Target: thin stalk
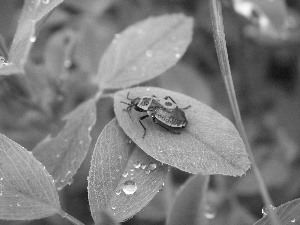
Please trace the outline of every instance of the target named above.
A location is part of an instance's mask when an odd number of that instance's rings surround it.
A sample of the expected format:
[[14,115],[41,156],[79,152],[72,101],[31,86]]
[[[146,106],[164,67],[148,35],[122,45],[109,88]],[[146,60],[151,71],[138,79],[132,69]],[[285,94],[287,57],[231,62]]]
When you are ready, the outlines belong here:
[[219,0],[210,0],[210,12],[212,21],[214,38],[216,49],[222,75],[230,101],[237,127],[241,136],[243,140],[252,165],[253,170],[258,183],[259,187],[264,203],[269,211],[271,220],[273,225],[280,225],[280,222],[277,216],[272,207],[273,204],[266,187],[260,172],[256,164],[245,130],[241,117],[236,97],[233,83],[231,73],[228,57],[226,45],[223,21],[221,4]]
[[81,222],[72,216],[62,210],[61,211],[59,214],[64,218],[68,220],[72,223],[76,225],[83,225],[85,224]]

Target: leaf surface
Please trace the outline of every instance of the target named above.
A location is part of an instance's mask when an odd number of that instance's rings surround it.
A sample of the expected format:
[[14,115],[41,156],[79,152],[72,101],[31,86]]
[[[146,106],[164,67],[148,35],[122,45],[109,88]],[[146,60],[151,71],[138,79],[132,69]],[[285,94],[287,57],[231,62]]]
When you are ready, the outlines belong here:
[[[299,225],[300,223],[300,199],[295,199],[295,200],[288,202],[274,209],[276,212],[279,218],[281,225]],[[269,215],[267,215],[265,216],[254,224],[255,225],[271,225],[272,223],[269,217]]]
[[64,0],[25,0],[21,16],[20,17],[17,29],[9,52],[9,56],[8,61],[13,63],[17,68],[23,70],[23,66],[27,59],[30,50],[32,45],[36,39],[36,31],[35,27],[37,22],[39,22],[42,18],[63,1]]
[[169,214],[167,218],[167,225],[180,225],[184,224],[195,225],[202,224],[200,225],[208,224],[208,220],[204,216],[206,200],[205,196],[208,186],[209,176],[205,176],[198,174],[189,179],[183,186],[179,191],[176,197],[175,201]]
[[[158,88],[150,87],[140,87],[136,88],[122,90],[116,93],[114,97],[114,107],[116,116],[120,125],[128,136],[142,149],[148,154],[160,162],[168,164],[190,173],[214,174],[233,175],[231,176],[243,175],[250,165],[244,145],[234,125],[226,118],[208,106],[188,96],[174,92]],[[120,102],[122,101],[129,102],[131,101],[126,99],[129,92],[131,100],[137,97],[155,95],[162,100],[166,96],[171,96],[181,109],[190,105],[192,106],[188,109],[184,110],[188,123],[186,127],[182,129],[180,135],[174,134],[159,126],[153,122],[151,118],[147,118],[142,122],[146,128],[146,135],[143,139],[143,129],[139,122],[139,118],[147,113],[143,112],[138,112],[132,109],[130,113],[123,110],[129,106]]]
[[49,216],[59,212],[60,208],[59,198],[55,187],[53,179],[48,173],[42,164],[33,157],[31,153],[21,146],[0,133],[0,219],[11,220],[28,220],[37,219]]
[[156,194],[160,189],[163,183],[168,170],[166,165],[160,163],[145,153],[133,143],[132,143],[119,126],[116,119],[113,119],[102,131],[96,143],[91,163],[88,182],[88,193],[91,212],[95,222],[99,220],[97,212],[101,209],[105,209],[113,214],[117,221],[123,221],[131,217],[145,206]]
[[166,15],[154,18],[150,18],[131,26],[121,33],[117,35],[103,56],[99,66],[98,73],[101,89],[112,89],[128,87],[151,79],[159,75],[174,65],[183,55],[191,41],[193,21],[192,19],[181,14],[174,14],[172,15]]
[[62,130],[53,138],[49,135],[40,143],[34,148],[33,153],[36,158],[45,165],[47,170],[54,177],[58,190],[62,189],[65,185],[70,184],[73,176],[77,171],[84,159],[91,143],[90,131],[95,123],[96,119],[96,110],[94,100],[92,99],[81,104],[73,111],[63,118],[66,122],[66,124]]

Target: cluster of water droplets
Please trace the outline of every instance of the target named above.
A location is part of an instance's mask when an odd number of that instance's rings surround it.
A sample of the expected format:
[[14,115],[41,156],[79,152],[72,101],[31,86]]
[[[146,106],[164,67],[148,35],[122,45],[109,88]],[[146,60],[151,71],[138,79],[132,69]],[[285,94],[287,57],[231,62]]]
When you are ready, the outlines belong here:
[[10,62],[6,62],[4,57],[2,56],[0,56],[0,68],[3,68],[1,67],[12,65],[12,63]]
[[[136,169],[143,169],[146,175],[150,174],[150,172],[155,170],[157,167],[156,163],[150,162],[152,163],[146,164],[144,164],[138,161],[137,161],[133,163],[133,168],[128,171],[125,171],[122,175],[122,177],[126,178],[129,176],[133,176],[133,173]],[[131,195],[135,193],[138,189],[138,187],[136,183],[133,179],[133,177],[131,179],[124,181],[124,182],[120,189],[117,189],[115,193],[116,195],[120,195],[122,192],[126,195]],[[115,207],[112,207],[112,209],[115,209]]]
[[[264,217],[268,215],[269,215],[269,210],[267,206],[264,206],[262,209],[262,213]],[[290,219],[290,221],[291,223],[295,223],[296,221],[296,217],[295,219],[294,217]],[[277,207],[275,207],[271,205],[270,204],[270,208],[273,210],[277,209],[275,208]]]

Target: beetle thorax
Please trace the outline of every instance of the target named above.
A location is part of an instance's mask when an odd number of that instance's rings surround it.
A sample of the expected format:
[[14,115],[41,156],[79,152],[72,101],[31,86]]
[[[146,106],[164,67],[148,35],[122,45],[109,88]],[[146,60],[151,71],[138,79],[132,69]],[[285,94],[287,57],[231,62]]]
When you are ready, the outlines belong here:
[[153,98],[149,97],[142,97],[137,105],[137,107],[138,107],[146,111],[150,107],[153,100]]

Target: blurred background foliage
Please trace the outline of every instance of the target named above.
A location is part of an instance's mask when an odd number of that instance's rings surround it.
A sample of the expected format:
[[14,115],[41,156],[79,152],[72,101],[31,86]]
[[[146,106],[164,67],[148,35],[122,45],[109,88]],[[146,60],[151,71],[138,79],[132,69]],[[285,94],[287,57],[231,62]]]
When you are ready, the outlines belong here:
[[[54,135],[63,127],[62,116],[71,111],[79,104],[97,92],[95,77],[101,56],[115,35],[132,24],[151,16],[180,12],[193,17],[195,21],[193,41],[180,63],[169,70],[163,75],[144,85],[157,86],[187,94],[209,105],[233,121],[230,106],[220,72],[215,49],[207,0],[84,0],[66,0],[40,23],[37,39],[30,53],[30,58],[25,67],[26,76],[13,75],[0,77],[0,132],[6,135],[30,150],[50,132]],[[293,0],[223,0],[223,15],[229,58],[239,105],[253,151],[275,206],[300,197],[300,156],[299,146],[300,120],[300,60],[299,56],[300,30],[300,2]],[[209,184],[210,224],[252,224],[262,216],[261,212],[263,205],[254,176],[250,169],[246,176],[239,178],[212,176]],[[164,189],[138,214],[123,224],[164,224],[165,216],[172,203],[177,189],[190,175],[186,173],[172,169]],[[87,197],[87,177],[90,164],[91,151],[74,178],[74,183],[61,191],[61,201],[67,212],[87,224],[92,224]],[[11,44],[23,3],[21,0],[0,0],[0,55],[7,57],[7,47]],[[103,98],[97,104],[97,122],[92,132],[93,144],[105,125],[114,117],[111,98]],[[25,222],[1,222],[1,224],[70,224],[56,215],[47,219]]]

